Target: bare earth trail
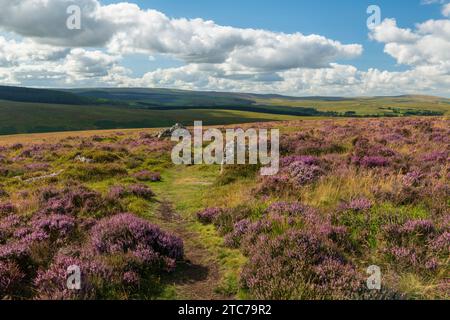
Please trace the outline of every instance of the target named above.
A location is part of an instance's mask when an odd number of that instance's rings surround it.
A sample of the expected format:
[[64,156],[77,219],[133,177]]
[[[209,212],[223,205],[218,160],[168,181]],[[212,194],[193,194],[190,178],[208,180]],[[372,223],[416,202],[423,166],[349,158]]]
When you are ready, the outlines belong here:
[[185,248],[185,261],[178,264],[177,270],[163,281],[167,284],[175,287],[177,298],[192,300],[207,300],[228,299],[233,298],[216,292],[216,288],[220,284],[222,276],[216,257],[217,252],[210,246],[205,245],[204,237],[196,228],[195,211],[202,208],[200,198],[206,194],[215,177],[211,176],[198,178],[198,172],[187,170],[183,168],[176,168],[168,171],[163,182],[153,185],[158,197],[159,203],[152,218],[164,230],[170,231],[183,239]]

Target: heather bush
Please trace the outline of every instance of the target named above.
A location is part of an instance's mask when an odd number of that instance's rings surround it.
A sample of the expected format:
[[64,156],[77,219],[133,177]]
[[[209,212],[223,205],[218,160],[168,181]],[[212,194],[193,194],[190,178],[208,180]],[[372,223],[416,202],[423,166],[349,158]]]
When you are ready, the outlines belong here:
[[288,194],[292,192],[293,186],[291,181],[287,175],[281,174],[279,175],[263,177],[255,190],[255,193],[261,195],[267,195],[276,194],[281,195]]
[[0,203],[0,217],[3,216],[16,212],[16,208],[13,204],[8,202],[9,203]]
[[71,216],[55,214],[49,215],[38,215],[34,216],[31,220],[31,228],[32,232],[26,238],[32,240],[37,237],[41,241],[43,238],[48,239],[53,243],[60,242],[69,237],[75,232],[76,226],[76,222],[75,218]]
[[208,208],[204,210],[197,213],[197,218],[201,223],[205,224],[209,224],[213,223],[216,217],[221,214],[222,209],[218,208]]
[[5,262],[0,260],[0,298],[14,298],[18,296],[21,292],[23,284],[22,281],[25,275],[21,271],[18,265],[14,262]]
[[112,200],[117,199],[115,200],[120,199],[128,195],[129,195],[129,193],[127,189],[123,186],[114,186],[110,188],[107,195],[106,194],[106,198]]
[[[91,257],[75,257],[61,253],[55,256],[54,261],[47,270],[39,270],[33,284],[36,289],[36,298],[40,299],[51,300],[96,299],[102,298],[103,294],[108,291],[108,287],[112,286],[112,271],[107,265]],[[81,290],[71,290],[67,288],[68,270],[69,266],[79,266],[81,273]]]
[[125,213],[106,218],[99,222],[91,231],[91,243],[95,252],[99,254],[125,254],[129,253],[140,261],[147,268],[151,268],[173,270],[177,261],[183,259],[183,243],[181,239],[175,236],[162,231],[156,226],[131,214]]
[[373,202],[366,198],[356,198],[341,204],[340,209],[345,211],[346,210],[361,212],[370,210],[373,206]]
[[47,171],[50,167],[50,165],[46,163],[31,163],[25,165],[26,170],[33,172],[42,171]]
[[274,203],[273,203],[267,208],[266,213],[271,214],[275,214],[282,215],[284,214],[290,216],[300,216],[310,211],[312,209],[311,208],[301,203],[297,202],[276,202]]
[[141,181],[145,181],[156,182],[161,181],[161,177],[160,173],[156,172],[152,172],[147,170],[143,170],[138,172],[133,175],[137,180]]
[[261,237],[251,253],[249,262],[245,265],[242,275],[242,284],[254,298],[282,300],[291,299],[325,299],[329,298],[344,299],[355,298],[363,287],[363,282],[361,277],[350,263],[346,262],[342,257],[323,241],[311,234],[295,230],[291,230],[273,239],[266,236]]
[[318,166],[314,164],[308,164],[307,162],[299,161],[295,161],[288,166],[287,170],[294,184],[298,186],[303,186],[314,182],[318,180],[324,173],[322,169]]
[[234,225],[237,222],[244,219],[249,218],[255,214],[252,208],[243,205],[236,207],[223,210],[220,210],[218,214],[215,215],[213,222],[216,227],[220,233],[224,235],[233,231]]
[[39,212],[43,214],[77,215],[96,216],[101,216],[115,211],[120,210],[120,205],[112,199],[103,199],[100,193],[90,190],[85,187],[76,185],[71,187],[70,186],[60,190],[56,189],[48,188],[41,191],[39,197],[41,205]]
[[417,220],[409,220],[403,223],[387,225],[384,229],[384,236],[387,242],[386,255],[396,263],[396,267],[401,270],[402,268],[406,269],[419,271],[424,269],[430,272],[437,272],[441,266],[446,268],[450,247],[449,226],[437,226],[435,222],[428,220],[419,219]]
[[134,184],[127,187],[128,192],[137,197],[142,198],[148,200],[152,200],[155,195],[153,191],[147,186],[143,184]]
[[224,241],[225,245],[232,248],[239,248],[241,244],[242,238],[247,232],[252,223],[249,219],[244,219],[235,223],[233,227],[233,230],[225,236]]
[[[10,215],[1,219],[0,224],[0,297],[21,293],[23,297],[32,297],[40,299],[92,299],[115,298],[125,295],[152,298],[161,288],[158,274],[174,270],[177,261],[183,259],[183,243],[180,238],[162,231],[156,226],[131,214],[120,214],[97,221],[93,219],[85,219],[70,215],[40,213],[30,218],[22,218],[16,215]],[[82,290],[67,290],[67,268],[73,265],[80,267],[82,278]],[[52,192],[47,192],[43,195],[52,196]]]

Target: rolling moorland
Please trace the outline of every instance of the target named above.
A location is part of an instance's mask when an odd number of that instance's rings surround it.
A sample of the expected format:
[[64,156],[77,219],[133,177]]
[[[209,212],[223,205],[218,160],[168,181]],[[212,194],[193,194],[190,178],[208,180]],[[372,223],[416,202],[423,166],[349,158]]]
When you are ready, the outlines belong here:
[[275,95],[263,95],[236,93],[183,91],[179,90],[126,88],[120,89],[105,88],[60,90],[36,89],[0,86],[0,135],[11,134],[87,130],[139,128],[150,128],[172,126],[176,121],[189,126],[196,120],[202,119],[206,125],[230,124],[301,119],[305,117],[378,117],[421,116],[435,116],[448,115],[450,111],[450,99],[427,96],[375,97],[355,98],[325,97],[306,97],[300,98]]
[[[156,139],[156,129],[121,130],[0,136],[0,298],[7,299],[313,299],[449,299],[450,199],[449,177],[450,133],[449,120],[444,117],[396,117],[371,119],[332,118],[260,123],[253,126],[281,128],[281,171],[274,177],[259,177],[258,166],[227,166],[221,175],[219,166],[174,166],[170,159],[171,141]],[[82,291],[66,290],[66,267],[75,264],[82,268]],[[371,265],[380,266],[382,273],[382,291],[367,291],[365,270]]]

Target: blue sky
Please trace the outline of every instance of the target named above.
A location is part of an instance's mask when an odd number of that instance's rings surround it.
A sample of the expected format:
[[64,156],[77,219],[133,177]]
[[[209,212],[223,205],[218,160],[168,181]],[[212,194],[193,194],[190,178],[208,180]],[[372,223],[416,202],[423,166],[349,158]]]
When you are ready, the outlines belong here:
[[[256,28],[288,33],[300,32],[306,34],[319,34],[346,43],[360,43],[364,45],[364,53],[360,58],[353,60],[352,64],[361,69],[375,67],[391,71],[405,70],[404,66],[398,64],[395,59],[383,52],[384,45],[369,39],[366,23],[368,16],[366,10],[369,5],[375,4],[381,7],[382,18],[395,18],[402,27],[413,28],[416,23],[441,17],[441,6],[437,3],[425,5],[419,0],[322,0],[228,0],[224,1],[212,0],[152,0],[144,1],[127,1],[138,4],[142,8],[158,10],[173,18],[201,18],[215,21],[217,24],[243,28]],[[139,73],[147,69],[180,65],[180,62],[162,58],[157,61],[149,61],[145,57],[133,56],[126,60],[126,65]],[[103,1],[106,4],[121,2],[115,0]]]
[[[450,0],[240,0],[127,0],[50,0],[39,2],[32,0],[0,0],[0,83],[38,87],[92,87],[96,86],[137,87],[161,87],[196,90],[235,91],[297,95],[344,95],[348,96],[369,95],[428,94],[450,96]],[[71,4],[80,7],[80,29],[66,27],[67,9]],[[380,24],[371,30],[367,27],[368,5],[378,5],[381,11]]]

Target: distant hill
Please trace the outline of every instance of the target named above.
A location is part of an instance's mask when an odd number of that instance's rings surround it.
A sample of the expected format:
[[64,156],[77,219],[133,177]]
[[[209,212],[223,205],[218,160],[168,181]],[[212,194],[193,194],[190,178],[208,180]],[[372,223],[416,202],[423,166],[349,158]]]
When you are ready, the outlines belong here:
[[21,102],[34,102],[56,104],[66,104],[81,105],[86,104],[91,102],[91,100],[85,97],[72,93],[58,90],[42,89],[37,89],[20,87],[6,86],[0,86],[0,99],[5,100]]
[[335,97],[294,97],[272,94],[190,91],[166,89],[140,88],[90,88],[68,89],[40,89],[5,86],[0,86],[0,134],[65,131],[77,130],[154,127],[168,126],[176,122],[191,124],[195,120],[202,120],[207,124],[226,124],[289,119],[304,117],[392,117],[418,115],[423,116],[437,116],[450,114],[450,99],[430,96],[410,95],[387,97],[359,97],[355,98]]

